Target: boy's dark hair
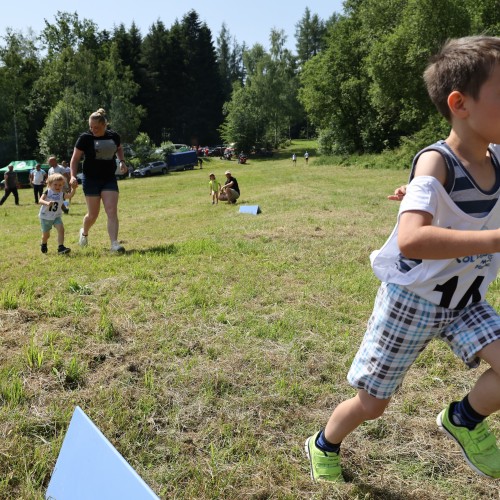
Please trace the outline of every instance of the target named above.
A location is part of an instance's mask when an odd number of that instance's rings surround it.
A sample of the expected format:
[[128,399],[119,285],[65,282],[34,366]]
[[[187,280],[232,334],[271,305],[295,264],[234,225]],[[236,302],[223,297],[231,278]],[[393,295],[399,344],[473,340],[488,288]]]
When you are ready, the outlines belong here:
[[456,91],[469,95],[476,100],[483,84],[489,77],[495,65],[500,62],[500,38],[487,36],[472,36],[448,40],[439,52],[431,60],[424,73],[424,79],[430,98],[440,113],[451,123],[451,115],[447,101],[451,92]]

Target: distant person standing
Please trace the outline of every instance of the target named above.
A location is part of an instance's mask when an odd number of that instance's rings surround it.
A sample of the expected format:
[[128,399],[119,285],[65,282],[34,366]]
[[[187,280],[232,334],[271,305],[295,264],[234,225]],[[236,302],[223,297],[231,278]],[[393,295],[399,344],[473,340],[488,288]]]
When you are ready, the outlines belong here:
[[128,171],[124,158],[124,154],[119,134],[109,128],[105,110],[101,108],[89,116],[89,132],[82,133],[76,142],[70,163],[71,173],[70,185],[76,187],[78,182],[76,177],[80,160],[84,156],[82,185],[87,206],[87,213],[83,219],[83,223],[79,236],[79,244],[82,248],[88,245],[88,232],[97,220],[100,210],[101,200],[107,216],[107,229],[111,244],[111,253],[124,253],[125,249],[118,240],[119,223],[118,216],[118,208],[119,190],[115,174],[116,168],[116,158],[118,158],[122,175]]
[[294,154],[293,152],[292,157],[293,166],[296,166],[296,162],[297,158],[295,152]]
[[4,175],[5,187],[5,191],[4,195],[0,200],[0,205],[2,205],[11,193],[14,195],[15,204],[19,206],[19,199],[17,185],[18,187],[18,179],[17,175],[13,170],[14,166],[9,164],[8,170]]
[[305,161],[307,166],[308,163],[309,155],[308,151],[307,150],[304,155]]
[[66,173],[66,168],[58,163],[57,158],[55,155],[50,155],[47,161],[50,167],[48,173],[49,176],[55,173],[61,174],[66,179],[67,174]]
[[33,187],[35,203],[38,204],[39,198],[43,193],[43,189],[47,175],[45,171],[41,169],[41,165],[39,163],[35,165],[35,169],[30,172],[29,178],[31,186]]

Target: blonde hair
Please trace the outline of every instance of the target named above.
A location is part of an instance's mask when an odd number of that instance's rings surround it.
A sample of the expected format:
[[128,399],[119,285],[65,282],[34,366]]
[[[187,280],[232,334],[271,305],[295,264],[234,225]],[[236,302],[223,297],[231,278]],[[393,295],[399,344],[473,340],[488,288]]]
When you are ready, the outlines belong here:
[[62,174],[58,173],[50,174],[47,180],[47,185],[50,186],[55,182],[60,181],[64,183],[65,182],[65,178]]
[[99,108],[98,110],[94,112],[90,115],[89,120],[94,120],[99,122],[103,124],[107,124],[108,122],[106,115],[106,111],[102,108]]

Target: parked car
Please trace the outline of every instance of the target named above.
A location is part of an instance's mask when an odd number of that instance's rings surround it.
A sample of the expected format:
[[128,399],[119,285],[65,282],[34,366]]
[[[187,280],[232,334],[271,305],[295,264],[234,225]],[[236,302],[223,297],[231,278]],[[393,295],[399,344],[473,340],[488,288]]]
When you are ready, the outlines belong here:
[[154,161],[138,168],[138,169],[134,170],[133,175],[135,177],[145,177],[160,174],[164,174],[168,173],[168,166],[166,162],[162,161]]
[[214,146],[216,147],[209,148],[208,156],[213,157],[219,157],[223,156],[225,148],[225,146]]

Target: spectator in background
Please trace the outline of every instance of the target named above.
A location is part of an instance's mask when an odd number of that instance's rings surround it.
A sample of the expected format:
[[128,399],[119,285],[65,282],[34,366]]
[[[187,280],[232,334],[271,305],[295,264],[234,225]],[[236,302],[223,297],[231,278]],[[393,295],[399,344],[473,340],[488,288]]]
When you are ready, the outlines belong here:
[[29,179],[31,186],[33,187],[35,203],[38,204],[39,198],[43,193],[43,188],[47,177],[47,173],[41,169],[41,165],[39,163],[35,165],[35,169],[30,172]]
[[230,171],[225,172],[226,177],[226,181],[222,189],[223,193],[227,196],[227,200],[229,204],[235,204],[237,199],[240,197],[240,191],[238,183],[236,179],[232,175]]
[[307,150],[304,155],[305,161],[307,166],[308,163],[309,155],[308,151]]
[[14,195],[15,204],[19,206],[18,185],[18,179],[17,175],[13,170],[14,166],[9,164],[8,170],[4,175],[5,187],[5,191],[4,195],[0,200],[0,205],[2,205],[11,193]]

